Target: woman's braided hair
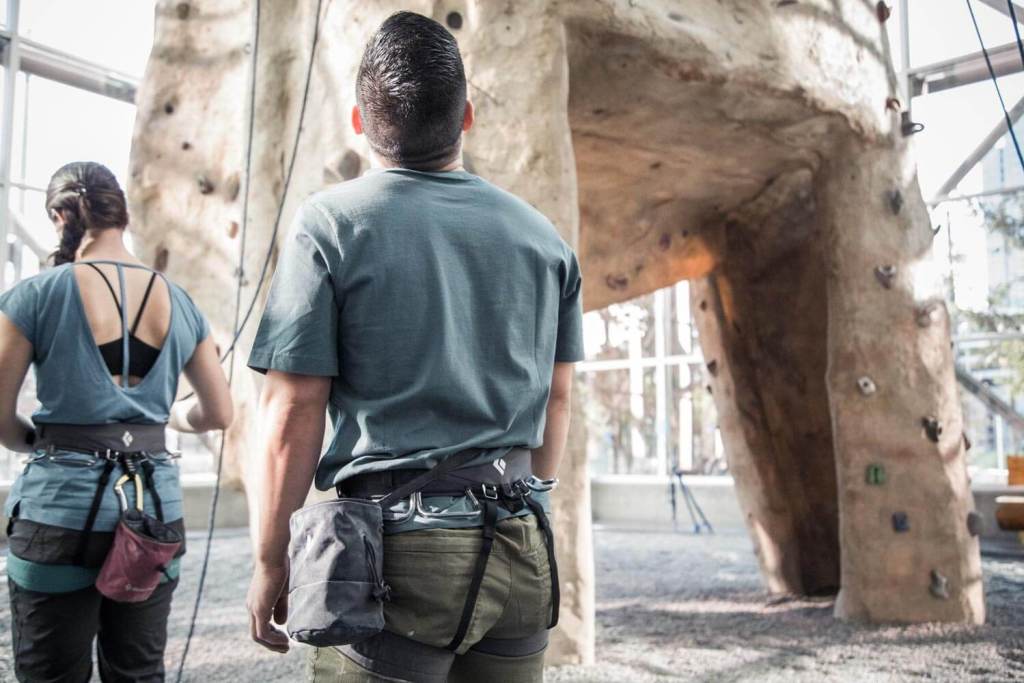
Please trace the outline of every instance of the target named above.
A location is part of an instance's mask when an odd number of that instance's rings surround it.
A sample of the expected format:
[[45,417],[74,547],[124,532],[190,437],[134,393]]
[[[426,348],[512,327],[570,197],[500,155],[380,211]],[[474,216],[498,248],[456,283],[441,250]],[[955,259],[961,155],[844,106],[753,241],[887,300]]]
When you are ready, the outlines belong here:
[[87,231],[111,228],[124,228],[129,221],[125,196],[113,173],[103,165],[93,162],[74,162],[61,167],[52,177],[47,190],[46,207],[48,213],[53,220],[59,212],[65,223],[58,248],[50,257],[55,265],[73,262],[83,239]]

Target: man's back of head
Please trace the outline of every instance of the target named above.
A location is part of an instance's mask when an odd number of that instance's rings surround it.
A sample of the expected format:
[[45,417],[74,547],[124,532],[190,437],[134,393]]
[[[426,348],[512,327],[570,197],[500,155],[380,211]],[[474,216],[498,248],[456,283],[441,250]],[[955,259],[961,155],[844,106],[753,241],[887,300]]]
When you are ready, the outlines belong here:
[[436,21],[412,12],[399,12],[388,18],[371,38],[365,50],[357,76],[356,93],[363,129],[374,152],[388,163],[410,168],[428,170],[442,167],[458,157],[466,108],[466,78],[456,39]]

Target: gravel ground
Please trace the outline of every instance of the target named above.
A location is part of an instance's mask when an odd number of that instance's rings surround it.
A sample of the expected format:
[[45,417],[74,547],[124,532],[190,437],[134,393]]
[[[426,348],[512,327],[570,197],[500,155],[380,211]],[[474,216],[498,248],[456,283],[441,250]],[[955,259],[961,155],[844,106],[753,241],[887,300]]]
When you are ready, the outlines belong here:
[[[854,626],[832,620],[830,600],[767,603],[760,585],[755,562],[747,536],[738,533],[701,536],[631,530],[598,529],[595,536],[598,579],[597,666],[549,668],[548,683],[588,682],[733,681],[964,681],[1024,681],[1024,560],[985,559],[989,617],[986,627],[928,626],[870,628]],[[184,680],[207,683],[222,681],[284,682],[302,680],[303,656],[298,647],[284,657],[268,653],[249,641],[243,604],[250,568],[247,534],[234,531],[217,534],[211,559],[209,578]],[[189,535],[192,551],[185,557],[185,581],[177,592],[170,625],[169,668],[177,667],[190,614],[203,543],[200,535]],[[0,604],[0,680],[11,680],[9,616],[6,600]]]

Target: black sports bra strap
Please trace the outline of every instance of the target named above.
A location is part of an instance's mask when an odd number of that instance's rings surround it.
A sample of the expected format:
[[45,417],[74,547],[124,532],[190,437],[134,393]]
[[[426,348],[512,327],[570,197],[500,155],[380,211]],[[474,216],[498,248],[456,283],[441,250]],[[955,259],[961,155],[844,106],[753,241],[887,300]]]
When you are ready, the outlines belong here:
[[131,334],[134,336],[141,319],[146,306],[155,280],[158,275],[154,272],[153,272],[149,281],[143,297],[134,322],[131,328]]
[[92,263],[86,262],[85,265],[87,265],[97,272],[101,276],[108,288],[118,310],[121,311],[121,304],[113,287],[111,282],[101,269]]

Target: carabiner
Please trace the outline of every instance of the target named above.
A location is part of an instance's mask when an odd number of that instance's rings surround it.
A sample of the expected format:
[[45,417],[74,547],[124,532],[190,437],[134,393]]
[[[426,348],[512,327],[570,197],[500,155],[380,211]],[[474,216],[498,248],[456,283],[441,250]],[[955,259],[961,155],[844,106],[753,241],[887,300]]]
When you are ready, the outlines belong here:
[[140,473],[136,473],[131,476],[127,474],[122,475],[116,482],[113,488],[121,503],[122,512],[127,512],[129,506],[126,495],[123,490],[123,485],[130,479],[134,479],[136,494],[136,509],[141,512],[143,509],[143,485]]

